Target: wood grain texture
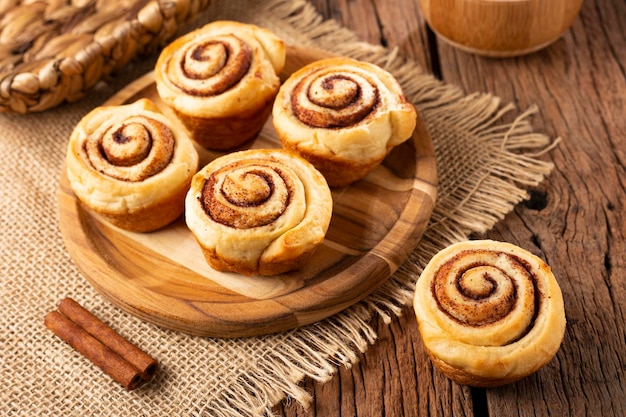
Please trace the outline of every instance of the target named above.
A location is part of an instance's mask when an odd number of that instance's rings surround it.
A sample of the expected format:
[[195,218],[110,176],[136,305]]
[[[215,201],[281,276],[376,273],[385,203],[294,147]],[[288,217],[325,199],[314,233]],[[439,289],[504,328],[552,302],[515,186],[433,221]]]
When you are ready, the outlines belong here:
[[[467,92],[488,92],[514,103],[522,110],[536,103],[541,112],[532,119],[534,129],[554,137],[561,136],[564,141],[545,158],[555,163],[555,170],[531,195],[530,200],[520,205],[484,237],[514,243],[542,257],[552,268],[563,291],[568,323],[564,341],[556,359],[538,373],[509,386],[485,390],[470,389],[452,383],[432,368],[423,350],[412,310],[408,308],[387,326],[380,318],[373,324],[380,337],[350,370],[342,368],[330,382],[321,385],[307,380],[306,387],[314,397],[313,407],[307,411],[294,404],[281,404],[275,409],[279,415],[288,417],[337,416],[403,416],[622,416],[626,415],[626,399],[623,388],[626,377],[626,316],[625,208],[626,194],[626,124],[623,116],[626,93],[626,11],[623,0],[587,0],[569,32],[546,49],[520,58],[508,59],[482,58],[459,50],[428,35],[423,16],[413,0],[310,0],[321,13],[356,31],[366,41],[398,48],[449,83],[461,86]],[[349,8],[375,11],[373,15],[344,13]],[[401,10],[402,19],[392,18]]]
[[[412,139],[395,148],[377,169],[367,177],[347,187],[333,189],[333,216],[324,242],[302,270],[273,277],[250,277],[215,271],[208,266],[197,243],[181,218],[163,229],[150,233],[132,233],[114,227],[84,207],[75,197],[63,171],[59,191],[59,223],[68,251],[89,282],[104,295],[125,310],[163,327],[198,335],[225,337],[251,336],[287,330],[321,320],[361,300],[387,279],[403,262],[418,243],[430,217],[436,196],[437,171],[432,143],[423,121],[419,120]],[[130,103],[141,97],[152,99],[166,114],[171,112],[159,99],[151,73],[126,87],[105,104],[112,105]],[[289,47],[287,71],[292,71],[313,60],[328,57],[326,52]],[[259,137],[246,146],[254,148],[277,148],[281,146],[269,119]],[[221,154],[199,149],[202,166]]]
[[538,50],[550,44],[560,37],[571,25],[578,13],[582,4],[582,0],[515,0],[511,1],[487,0],[419,0],[426,20],[434,31],[445,40],[462,49],[487,56],[496,57],[518,56]]

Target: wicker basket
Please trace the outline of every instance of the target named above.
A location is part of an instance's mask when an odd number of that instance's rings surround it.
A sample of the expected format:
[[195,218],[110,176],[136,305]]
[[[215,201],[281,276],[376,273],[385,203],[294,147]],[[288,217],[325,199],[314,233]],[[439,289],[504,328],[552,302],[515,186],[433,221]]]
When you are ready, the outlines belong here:
[[182,23],[190,22],[204,9],[210,5],[210,0],[0,0],[0,112],[28,113],[46,110],[66,101],[77,101],[104,76],[122,67],[139,54],[146,53],[170,40]]

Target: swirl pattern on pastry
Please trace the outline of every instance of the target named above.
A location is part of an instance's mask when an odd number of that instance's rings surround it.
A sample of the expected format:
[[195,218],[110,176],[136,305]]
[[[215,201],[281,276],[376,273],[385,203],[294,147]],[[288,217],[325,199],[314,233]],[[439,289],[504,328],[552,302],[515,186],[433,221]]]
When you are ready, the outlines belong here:
[[221,94],[234,86],[248,73],[252,60],[252,49],[242,39],[233,34],[225,34],[186,44],[183,48],[175,50],[167,62],[165,71],[169,80],[181,90],[188,94],[205,97]]
[[309,126],[319,128],[337,128],[349,126],[360,122],[368,116],[372,114],[380,103],[379,91],[376,82],[367,74],[348,69],[340,69],[327,68],[316,72],[309,73],[303,77],[294,89],[291,102],[295,116],[303,123]]
[[230,21],[215,21],[180,37],[163,49],[155,65],[155,79],[158,93],[163,100],[177,111],[190,116],[203,118],[228,117],[252,114],[273,101],[280,85],[278,74],[284,66],[286,57],[286,49],[283,41],[267,30],[253,25]]
[[203,207],[212,220],[221,224],[240,229],[246,229],[265,226],[277,220],[285,211],[291,202],[293,193],[297,192],[302,193],[301,187],[296,188],[298,184],[294,183],[293,178],[280,167],[268,161],[248,160],[243,163],[236,162],[217,171],[210,176],[205,184],[202,194]]
[[258,26],[232,21],[214,21],[180,37],[164,48],[159,56],[155,68],[155,81],[158,95],[174,112],[197,143],[208,149],[221,150],[232,149],[256,137],[270,115],[273,101],[280,86],[278,74],[285,66],[286,50],[284,42],[271,32]]
[[90,135],[86,137],[81,150],[94,168],[103,174],[124,181],[142,181],[162,171],[168,164],[173,156],[175,141],[173,133],[169,126],[146,115],[138,115],[126,118],[121,123],[115,118],[103,120],[100,126]]
[[67,172],[71,187],[79,200],[117,226],[134,231],[148,231],[160,228],[182,214],[184,207],[184,199],[192,178],[198,167],[198,154],[190,138],[161,113],[154,103],[146,99],[141,99],[131,104],[99,107],[87,114],[75,128],[70,137],[66,157]]
[[249,274],[274,275],[298,267],[323,240],[329,224],[332,210],[332,199],[329,188],[321,174],[302,158],[281,150],[247,150],[225,155],[215,160],[201,170],[194,178],[186,202],[186,216],[187,224],[201,246],[209,264],[216,269]]
[[420,277],[416,288],[414,307],[423,341],[435,365],[452,379],[464,384],[479,386],[494,386],[515,381],[541,368],[557,353],[564,334],[565,320],[563,301],[559,286],[549,268],[541,259],[518,247],[507,243],[484,240],[457,243],[438,253],[429,263]]
[[371,63],[341,57],[325,59],[311,63],[292,74],[281,87],[273,107],[273,123],[283,146],[299,153],[317,167],[325,176],[331,186],[346,185],[364,176],[371,171],[384,159],[391,149],[410,138],[416,125],[417,115],[415,108],[407,100],[398,82],[390,73]]

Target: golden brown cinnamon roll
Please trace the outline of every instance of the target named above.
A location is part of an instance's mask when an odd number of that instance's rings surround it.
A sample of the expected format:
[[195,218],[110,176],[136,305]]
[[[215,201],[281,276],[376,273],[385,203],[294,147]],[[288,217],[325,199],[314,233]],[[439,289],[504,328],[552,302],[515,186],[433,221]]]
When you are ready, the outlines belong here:
[[330,222],[332,210],[332,197],[325,179],[312,165],[298,156],[283,150],[258,149],[231,153],[216,159],[199,171],[194,177],[186,201],[186,222],[199,244],[209,265],[218,270],[235,272],[250,275],[274,275],[298,268],[304,264],[323,241]]
[[459,383],[473,386],[488,387],[511,383],[536,371],[549,362],[557,352],[563,339],[566,321],[561,290],[549,267],[540,258],[512,244],[487,240],[456,243],[443,250],[432,258],[418,280],[414,301],[414,307],[422,340],[434,365],[450,378]]
[[318,168],[331,186],[341,186],[349,184],[367,175],[385,158],[392,148],[410,138],[416,125],[416,110],[406,99],[398,82],[390,73],[373,64],[345,58],[329,58],[309,64],[291,75],[281,87],[273,107],[273,123],[283,146],[299,153]]
[[229,21],[217,21],[206,25],[175,40],[161,52],[155,68],[156,89],[162,100],[172,108],[189,131],[193,139],[206,148],[224,150],[236,147],[256,136],[270,115],[273,101],[280,85],[278,74],[285,65],[286,50],[284,42],[268,30],[252,25]]
[[198,155],[190,138],[178,129],[148,99],[141,99],[132,104],[117,106],[105,106],[94,109],[83,118],[74,129],[69,140],[66,157],[67,175],[74,193],[81,202],[116,226],[128,230],[142,232],[153,231],[166,225],[180,216],[184,210],[184,199],[192,178],[198,168]]

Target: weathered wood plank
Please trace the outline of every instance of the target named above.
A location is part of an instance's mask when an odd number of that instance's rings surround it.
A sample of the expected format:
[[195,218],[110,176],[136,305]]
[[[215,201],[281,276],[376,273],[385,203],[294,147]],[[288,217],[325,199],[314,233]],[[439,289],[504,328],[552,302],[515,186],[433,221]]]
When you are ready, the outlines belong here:
[[406,307],[403,316],[386,325],[380,319],[376,323],[379,339],[352,369],[341,369],[336,377],[324,385],[306,381],[306,387],[314,396],[314,406],[306,413],[298,405],[281,405],[279,412],[285,416],[449,416],[453,415],[626,416],[626,399],[623,388],[626,378],[625,352],[626,258],[625,230],[626,218],[626,122],[625,115],[626,79],[626,11],[622,0],[588,0],[571,30],[548,49],[524,57],[507,59],[487,59],[461,52],[439,41],[434,55],[430,53],[424,21],[416,1],[368,0],[310,0],[325,17],[335,19],[367,41],[394,47],[441,76],[444,81],[461,86],[466,91],[491,93],[523,110],[536,103],[540,111],[531,120],[535,130],[563,139],[559,146],[543,158],[555,163],[553,174],[531,193],[530,201],[521,204],[484,236],[517,244],[539,255],[551,265],[564,293],[568,326],[562,348],[552,362],[536,374],[506,387],[487,390],[473,390],[453,384],[433,370],[423,350],[411,308]]
[[626,41],[623,36],[626,11],[621,1],[585,1],[581,15],[567,34],[547,49],[526,57],[498,60],[481,58],[458,51],[443,43],[438,43],[443,79],[461,86],[468,92],[490,92],[508,102],[514,102],[522,110],[533,104],[540,105],[540,113],[532,120],[536,129],[564,141],[546,157],[555,163],[555,171],[535,192],[530,202],[518,206],[514,212],[487,234],[489,238],[508,241],[529,249],[544,258],[551,266],[560,283],[564,294],[568,324],[565,339],[556,359],[538,373],[515,384],[486,392],[490,415],[625,415],[626,397],[623,392],[625,339],[623,301],[626,295],[624,262],[625,174],[626,124],[624,120]]
[[376,45],[380,44],[392,48],[397,48],[402,55],[415,60],[425,68],[430,68],[432,59],[430,55],[426,27],[417,1],[395,0],[358,0],[354,1],[346,0],[312,0],[310,1],[324,18],[333,19],[351,30],[362,40]]

